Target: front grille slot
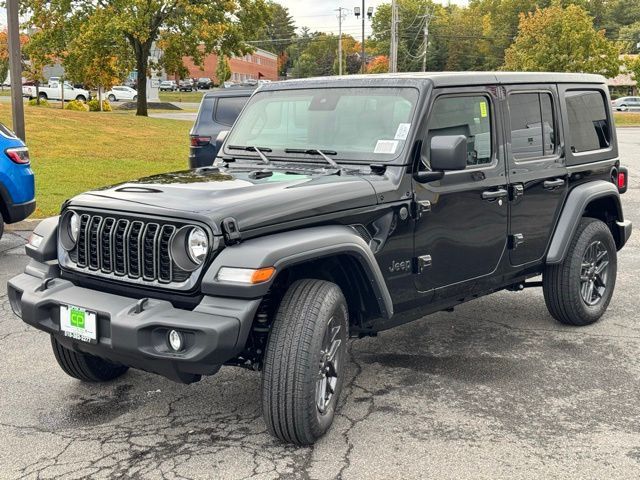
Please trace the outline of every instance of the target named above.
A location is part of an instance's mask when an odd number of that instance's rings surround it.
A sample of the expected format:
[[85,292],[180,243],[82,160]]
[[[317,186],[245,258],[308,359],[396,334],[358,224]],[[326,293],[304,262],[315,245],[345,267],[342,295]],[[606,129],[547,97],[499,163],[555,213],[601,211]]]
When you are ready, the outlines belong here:
[[170,248],[174,237],[182,225],[129,219],[98,215],[80,214],[80,229],[76,248],[69,253],[69,259],[79,268],[87,271],[87,273],[109,275],[136,282],[169,284],[174,283],[185,284],[193,273],[181,269],[174,263]]

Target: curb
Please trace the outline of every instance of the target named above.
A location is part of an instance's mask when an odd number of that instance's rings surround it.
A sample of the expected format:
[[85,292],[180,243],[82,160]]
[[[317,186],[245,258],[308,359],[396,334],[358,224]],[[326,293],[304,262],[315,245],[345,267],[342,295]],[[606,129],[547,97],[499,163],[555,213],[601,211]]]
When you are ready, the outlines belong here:
[[43,219],[28,219],[13,224],[9,224],[5,225],[5,231],[11,231],[15,232],[22,231],[32,231]]

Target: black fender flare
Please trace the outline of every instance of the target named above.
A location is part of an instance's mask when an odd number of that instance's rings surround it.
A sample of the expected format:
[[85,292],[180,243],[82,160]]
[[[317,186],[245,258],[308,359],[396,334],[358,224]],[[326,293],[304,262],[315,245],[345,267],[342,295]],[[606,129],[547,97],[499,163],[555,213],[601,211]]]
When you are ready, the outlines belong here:
[[[569,245],[589,204],[595,200],[606,198],[611,198],[615,207],[615,218],[618,229],[628,229],[630,234],[630,222],[624,222],[622,207],[618,190],[613,183],[602,180],[598,180],[579,185],[572,189],[569,193],[556,226],[549,248],[546,259],[546,264],[557,264],[562,262],[566,255]],[[625,234],[617,244],[618,249],[622,248],[629,234]]]
[[255,285],[245,285],[228,282],[221,282],[216,278],[220,267],[253,268],[276,267],[276,274],[294,265],[340,254],[353,256],[359,263],[370,282],[383,318],[390,318],[393,314],[393,303],[380,268],[368,244],[350,227],[337,225],[326,226],[314,227],[274,234],[249,240],[225,248],[214,260],[204,275],[202,282],[202,293],[206,295],[229,297],[254,298],[262,297],[268,292],[273,280]]

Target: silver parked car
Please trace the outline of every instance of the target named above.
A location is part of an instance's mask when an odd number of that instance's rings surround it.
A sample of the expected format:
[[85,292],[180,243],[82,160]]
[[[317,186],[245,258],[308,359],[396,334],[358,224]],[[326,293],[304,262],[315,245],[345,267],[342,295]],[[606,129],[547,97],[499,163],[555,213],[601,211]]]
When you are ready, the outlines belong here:
[[626,111],[632,109],[640,109],[640,97],[629,96],[627,97],[622,97],[612,101],[612,105],[616,110],[621,111]]

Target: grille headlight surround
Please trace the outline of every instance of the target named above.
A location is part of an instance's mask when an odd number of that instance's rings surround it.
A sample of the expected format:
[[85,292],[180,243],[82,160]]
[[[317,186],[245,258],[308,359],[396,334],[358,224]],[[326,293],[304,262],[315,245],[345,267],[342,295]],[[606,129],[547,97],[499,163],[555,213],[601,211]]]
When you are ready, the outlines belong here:
[[80,215],[71,210],[67,210],[63,215],[60,221],[59,230],[60,241],[64,249],[68,251],[73,250],[76,246],[78,239],[80,229],[81,219]]
[[211,247],[207,233],[201,227],[195,226],[185,226],[178,231],[173,238],[170,249],[172,258],[178,267],[188,272],[192,272],[201,267],[208,255]]

